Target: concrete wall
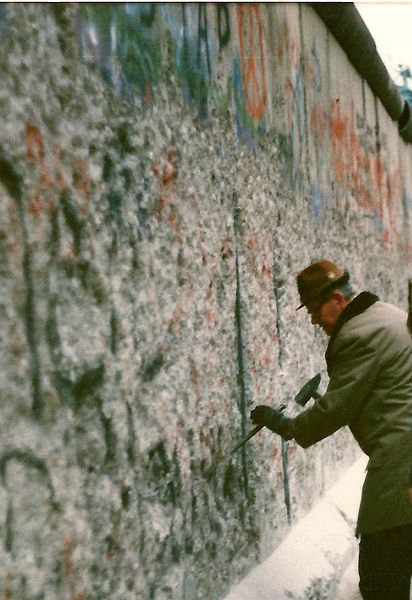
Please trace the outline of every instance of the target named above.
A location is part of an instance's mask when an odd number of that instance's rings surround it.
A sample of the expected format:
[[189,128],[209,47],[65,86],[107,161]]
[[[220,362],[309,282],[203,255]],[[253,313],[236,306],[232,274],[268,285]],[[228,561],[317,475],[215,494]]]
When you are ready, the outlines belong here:
[[249,410],[254,403],[285,404],[294,412],[293,397],[305,382],[322,368],[326,341],[297,307],[294,275],[312,260],[328,255],[350,270],[356,283],[406,308],[407,278],[410,268],[411,149],[399,139],[396,128],[309,6],[302,4],[211,4],[111,4],[4,4],[0,6],[0,108],[0,278],[1,391],[0,446],[0,589],[4,599],[221,599],[233,583],[269,554],[358,454],[346,430],[306,451],[264,431],[234,455],[229,450],[249,428]]

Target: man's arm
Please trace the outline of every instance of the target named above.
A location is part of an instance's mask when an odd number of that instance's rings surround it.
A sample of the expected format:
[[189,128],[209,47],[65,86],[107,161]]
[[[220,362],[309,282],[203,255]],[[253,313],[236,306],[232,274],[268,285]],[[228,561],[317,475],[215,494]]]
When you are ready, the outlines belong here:
[[379,352],[365,343],[361,338],[349,338],[342,341],[334,357],[334,365],[331,371],[329,384],[326,393],[308,409],[293,419],[291,426],[292,437],[303,447],[307,447],[329,436],[342,427],[350,424],[366,400],[378,376],[380,368]]
[[378,375],[380,366],[378,352],[366,344],[360,338],[351,338],[341,340],[334,356],[334,366],[330,375],[330,381],[326,393],[309,408],[294,418],[288,417],[279,411],[267,406],[259,406],[252,411],[251,418],[254,423],[264,425],[287,440],[294,438],[298,444],[305,448],[319,441],[332,434],[340,428],[351,423],[354,417],[362,406],[371,389]]

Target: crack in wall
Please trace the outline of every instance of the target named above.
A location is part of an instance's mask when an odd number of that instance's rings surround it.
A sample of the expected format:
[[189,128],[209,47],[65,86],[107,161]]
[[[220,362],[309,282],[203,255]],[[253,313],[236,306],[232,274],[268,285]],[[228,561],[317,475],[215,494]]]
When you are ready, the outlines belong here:
[[[281,331],[280,304],[281,292],[284,281],[275,275],[276,270],[274,268],[273,286],[276,309],[276,330],[278,342],[278,364],[281,372],[282,372],[285,353],[284,345]],[[288,524],[291,525],[291,506],[290,491],[288,469],[288,442],[281,437],[281,451],[283,475],[283,484],[285,503],[287,512]],[[278,228],[280,225],[280,218],[278,218]],[[275,266],[275,255],[273,258]]]
[[[236,241],[235,258],[236,280],[235,315],[236,336],[237,346],[237,379],[239,390],[239,406],[241,414],[241,431],[243,437],[246,433],[249,421],[248,417],[246,413],[247,403],[246,376],[245,370],[244,349],[242,309],[241,286],[238,243]],[[247,464],[246,447],[245,445],[240,449],[241,453],[243,484],[246,498],[250,503],[250,493]],[[235,205],[233,219],[236,240],[241,232],[240,215],[240,211]],[[236,197],[232,200],[236,203]]]

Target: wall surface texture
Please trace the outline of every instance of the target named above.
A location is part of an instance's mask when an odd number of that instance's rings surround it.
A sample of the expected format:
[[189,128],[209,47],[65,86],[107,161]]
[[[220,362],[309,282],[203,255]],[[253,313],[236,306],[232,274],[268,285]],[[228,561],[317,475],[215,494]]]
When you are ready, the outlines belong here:
[[22,4],[0,5],[0,332],[2,347],[0,358],[0,597],[9,600],[217,600],[254,565],[265,558],[359,454],[347,430],[305,451],[263,430],[236,454],[229,451],[250,428],[249,411],[255,403],[287,404],[290,414],[298,410],[293,398],[305,381],[322,370],[321,391],[327,386],[323,355],[327,341],[297,306],[294,276],[312,260],[327,256],[351,271],[355,284],[406,308],[407,279],[411,266],[412,149],[399,138],[397,128],[309,5],[296,3],[234,4]]

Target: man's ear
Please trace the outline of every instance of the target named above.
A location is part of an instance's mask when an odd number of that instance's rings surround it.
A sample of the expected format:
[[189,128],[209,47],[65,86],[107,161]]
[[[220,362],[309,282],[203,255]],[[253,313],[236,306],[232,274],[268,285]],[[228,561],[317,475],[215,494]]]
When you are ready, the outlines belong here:
[[342,306],[347,304],[349,302],[348,301],[345,297],[345,296],[342,292],[338,290],[334,290],[332,293],[332,298],[336,300],[338,304]]

